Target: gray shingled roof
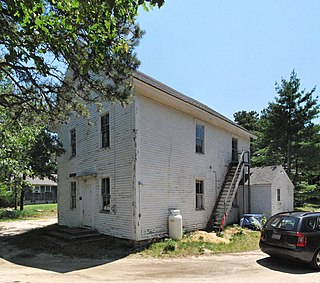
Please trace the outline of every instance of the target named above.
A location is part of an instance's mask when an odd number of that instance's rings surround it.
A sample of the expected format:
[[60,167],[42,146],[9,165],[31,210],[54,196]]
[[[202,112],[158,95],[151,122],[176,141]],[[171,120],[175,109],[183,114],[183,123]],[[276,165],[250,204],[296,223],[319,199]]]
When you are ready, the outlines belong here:
[[[37,177],[31,178],[33,177],[27,177],[26,180],[32,184],[35,185],[47,185],[56,186],[57,184],[56,182],[49,179],[45,177],[46,178],[41,179]],[[57,175],[55,174],[53,174],[56,179],[57,177]]]
[[139,71],[134,71],[133,76],[134,78],[143,82],[168,94],[182,101],[192,105],[218,118],[223,120],[228,123],[229,123],[246,132],[251,136],[254,137],[254,135],[250,132],[237,124],[231,120],[212,109],[200,102],[179,92],[168,86],[150,77]]
[[271,184],[279,171],[280,167],[283,169],[282,166],[263,166],[265,167],[261,167],[251,168],[250,171],[251,172],[250,179],[250,183],[251,185],[266,184]]

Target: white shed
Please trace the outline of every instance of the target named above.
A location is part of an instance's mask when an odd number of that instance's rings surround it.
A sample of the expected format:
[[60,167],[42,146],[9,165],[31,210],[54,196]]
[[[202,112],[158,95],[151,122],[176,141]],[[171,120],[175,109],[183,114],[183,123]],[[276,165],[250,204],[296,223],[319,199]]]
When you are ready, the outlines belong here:
[[285,171],[281,165],[279,166],[267,166],[263,167],[251,168],[250,181],[251,185],[250,190],[250,209],[252,213],[261,213],[265,214],[267,218],[277,213],[285,211],[293,211],[294,195],[294,186]]
[[205,228],[212,217],[214,208],[226,177],[230,164],[238,161],[238,153],[249,150],[252,134],[225,117],[208,107],[137,71],[134,75],[135,94],[130,104],[123,108],[120,104],[104,103],[102,112],[97,112],[95,106],[89,106],[90,114],[90,124],[87,119],[74,116],[70,118],[67,124],[61,125],[59,137],[66,150],[65,154],[58,159],[58,224],[76,227],[88,227],[108,235],[138,241],[168,235],[168,217],[171,209],[179,209],[183,219],[183,229],[187,231]]

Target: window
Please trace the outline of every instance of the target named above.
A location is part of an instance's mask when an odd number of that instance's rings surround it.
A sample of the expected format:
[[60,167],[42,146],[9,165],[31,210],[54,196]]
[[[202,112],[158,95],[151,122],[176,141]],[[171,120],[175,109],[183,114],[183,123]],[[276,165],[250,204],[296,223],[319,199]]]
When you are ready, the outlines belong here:
[[296,230],[299,220],[299,218],[288,216],[275,216],[274,219],[268,221],[267,226],[268,229],[280,229],[289,231],[294,230]]
[[35,186],[33,190],[33,193],[40,193],[40,187],[39,186]]
[[277,201],[280,201],[281,200],[280,189],[277,189]]
[[51,192],[51,187],[50,186],[46,186],[45,188],[45,192]]
[[109,117],[109,113],[105,114],[106,115],[101,116],[101,147],[104,148],[109,147],[110,145],[110,132]]
[[315,230],[320,231],[320,218],[318,217],[314,218],[308,219],[306,223],[307,227],[313,230]]
[[204,126],[202,125],[198,125],[197,123],[196,128],[196,153],[204,153]]
[[110,201],[111,197],[110,192],[110,178],[102,178],[101,181],[101,191],[102,207],[102,211],[106,211],[110,212]]
[[199,210],[204,209],[204,182],[201,180],[196,180],[195,186],[196,188],[196,209]]
[[70,202],[70,207],[71,209],[75,209],[76,207],[76,182],[71,182],[71,187]]
[[70,130],[70,140],[71,152],[71,156],[76,156],[76,131],[77,130],[74,129]]

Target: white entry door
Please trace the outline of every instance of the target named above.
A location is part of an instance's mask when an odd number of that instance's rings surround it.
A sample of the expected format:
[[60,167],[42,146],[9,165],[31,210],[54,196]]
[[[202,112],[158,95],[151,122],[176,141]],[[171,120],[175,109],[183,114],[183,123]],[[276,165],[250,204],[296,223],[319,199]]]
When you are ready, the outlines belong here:
[[82,217],[82,225],[85,226],[89,227],[93,227],[93,192],[92,187],[91,187],[89,182],[87,183],[85,183],[82,188],[82,205],[81,209]]

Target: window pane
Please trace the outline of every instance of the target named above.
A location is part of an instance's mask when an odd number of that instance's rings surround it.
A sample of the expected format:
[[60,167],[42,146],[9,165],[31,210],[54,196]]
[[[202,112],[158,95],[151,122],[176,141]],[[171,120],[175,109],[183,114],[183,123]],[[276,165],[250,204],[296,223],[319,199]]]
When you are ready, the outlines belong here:
[[109,147],[110,145],[110,135],[109,118],[109,113],[105,114],[106,115],[101,116],[101,146],[104,147]]
[[70,198],[70,208],[72,209],[76,208],[76,182],[71,182]]
[[204,209],[204,188],[203,181],[201,180],[196,180],[195,184],[196,190],[196,209]]
[[111,194],[110,193],[110,178],[105,178],[101,179],[101,191],[102,207],[101,209],[105,211],[110,211]]
[[70,140],[71,152],[71,156],[75,156],[76,154],[76,131],[77,130],[73,129],[71,130],[70,131]]
[[202,125],[196,125],[196,152],[199,153],[204,153],[204,126]]

